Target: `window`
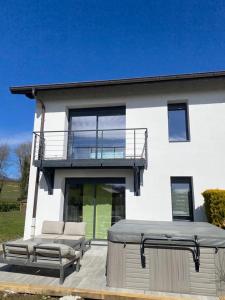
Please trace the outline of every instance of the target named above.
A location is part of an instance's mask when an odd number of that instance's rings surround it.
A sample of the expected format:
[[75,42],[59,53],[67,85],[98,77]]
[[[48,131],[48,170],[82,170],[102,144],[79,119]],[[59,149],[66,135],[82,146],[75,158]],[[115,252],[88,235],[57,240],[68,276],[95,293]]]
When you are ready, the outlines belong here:
[[192,185],[192,178],[190,177],[171,177],[171,190],[172,204],[172,208],[173,220],[186,220],[193,221],[193,206]]
[[187,104],[185,103],[182,103],[178,104],[168,104],[168,116],[169,136],[169,140],[170,142],[174,142],[189,141],[188,117],[187,108]]
[[69,153],[72,158],[77,159],[113,158],[123,158],[125,154],[125,129],[126,127],[125,106],[119,107],[108,107],[98,108],[78,109],[70,110],[70,128],[71,132]]

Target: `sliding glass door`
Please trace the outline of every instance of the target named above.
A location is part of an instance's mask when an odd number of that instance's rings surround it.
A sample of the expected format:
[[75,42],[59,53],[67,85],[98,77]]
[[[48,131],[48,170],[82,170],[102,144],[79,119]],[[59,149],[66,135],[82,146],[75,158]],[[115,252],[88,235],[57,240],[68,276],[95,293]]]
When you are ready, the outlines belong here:
[[107,239],[107,231],[109,227],[118,221],[125,218],[125,182],[124,178],[78,178],[80,179],[71,178],[66,180],[66,190],[64,210],[64,221],[78,222],[83,221],[87,223],[86,232],[87,237],[93,239]]
[[74,159],[88,159],[123,158],[125,153],[125,130],[126,126],[125,121],[125,107],[106,107],[102,108],[78,109],[70,110],[70,127],[69,150],[70,156]]

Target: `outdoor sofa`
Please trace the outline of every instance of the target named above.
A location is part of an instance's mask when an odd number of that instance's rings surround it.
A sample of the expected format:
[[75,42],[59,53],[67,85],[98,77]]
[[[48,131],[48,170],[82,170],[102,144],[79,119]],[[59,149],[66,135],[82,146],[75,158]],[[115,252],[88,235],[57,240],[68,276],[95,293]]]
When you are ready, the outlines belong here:
[[72,222],[50,221],[43,221],[41,234],[27,240],[18,239],[18,240],[3,243],[3,253],[0,257],[0,262],[3,263],[13,265],[20,265],[25,266],[52,269],[58,269],[60,272],[60,284],[63,284],[65,271],[69,266],[75,267],[76,271],[79,271],[80,267],[80,261],[84,253],[90,246],[91,241],[85,239],[85,232],[86,222]]

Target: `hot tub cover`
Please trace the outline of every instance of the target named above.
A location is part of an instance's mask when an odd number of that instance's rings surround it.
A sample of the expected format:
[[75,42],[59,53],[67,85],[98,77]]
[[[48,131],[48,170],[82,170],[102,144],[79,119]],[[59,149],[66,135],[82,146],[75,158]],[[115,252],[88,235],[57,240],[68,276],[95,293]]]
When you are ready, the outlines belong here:
[[[201,247],[208,247],[225,248],[225,230],[219,228],[213,225],[206,222],[184,222],[180,221],[175,222],[165,221],[153,221],[131,220],[121,220],[112,226],[108,231],[108,240],[112,242],[131,243],[140,243],[143,238],[161,238],[168,237],[180,239],[194,239],[195,234],[197,236],[198,242]],[[142,233],[144,236],[142,237]]]

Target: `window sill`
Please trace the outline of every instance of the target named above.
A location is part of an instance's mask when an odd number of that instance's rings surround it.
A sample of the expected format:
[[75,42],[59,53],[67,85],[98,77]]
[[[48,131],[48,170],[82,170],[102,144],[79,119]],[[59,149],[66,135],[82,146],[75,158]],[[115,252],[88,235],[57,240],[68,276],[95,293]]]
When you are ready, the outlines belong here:
[[169,139],[169,143],[187,143],[191,142],[191,140],[187,140],[181,141],[180,140],[174,141],[170,141]]

